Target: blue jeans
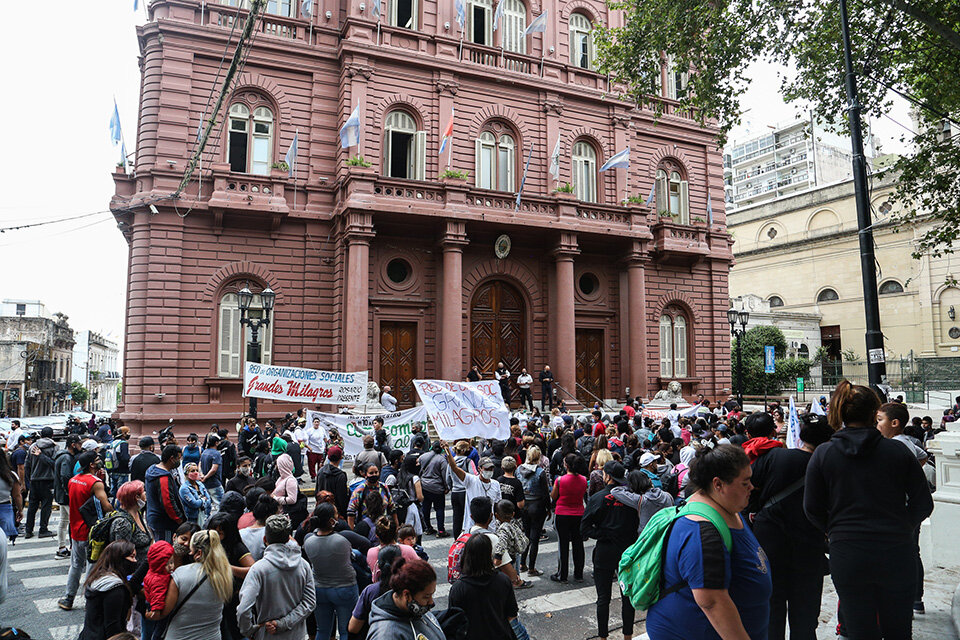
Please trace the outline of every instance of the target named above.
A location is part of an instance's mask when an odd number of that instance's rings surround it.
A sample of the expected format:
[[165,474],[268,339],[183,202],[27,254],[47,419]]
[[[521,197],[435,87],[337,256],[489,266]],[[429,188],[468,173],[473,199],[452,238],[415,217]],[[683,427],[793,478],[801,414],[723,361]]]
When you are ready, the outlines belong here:
[[355,584],[349,587],[316,588],[317,601],[314,613],[317,625],[316,640],[330,640],[334,617],[336,617],[340,640],[348,640],[348,624],[354,607],[358,599],[358,589]]
[[87,566],[87,558],[88,542],[73,539],[71,547],[71,562],[67,577],[67,583],[66,587],[65,598],[72,603],[78,591],[81,578]]
[[119,473],[109,473],[110,487],[110,495],[116,497],[117,492],[120,487],[129,480],[129,474]]
[[221,484],[214,488],[206,487],[212,501],[212,509],[211,513],[214,513],[218,511],[224,495],[224,489]]

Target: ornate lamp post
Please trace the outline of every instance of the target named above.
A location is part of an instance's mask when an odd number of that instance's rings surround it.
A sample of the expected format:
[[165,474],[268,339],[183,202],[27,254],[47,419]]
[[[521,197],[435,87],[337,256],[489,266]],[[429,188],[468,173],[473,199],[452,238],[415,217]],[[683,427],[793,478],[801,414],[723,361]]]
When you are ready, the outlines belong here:
[[[727,319],[731,329],[731,334],[737,341],[736,345],[737,367],[737,400],[743,410],[743,380],[742,357],[742,339],[745,334],[749,318],[749,312],[745,311],[738,311],[731,307],[727,312]],[[736,327],[739,322],[740,328]]]
[[[262,308],[262,317],[250,317],[250,308],[254,295],[246,282],[244,287],[237,292],[240,315],[240,321],[241,327],[249,327],[251,331],[251,340],[247,343],[246,362],[261,363],[261,347],[259,339],[259,331],[261,327],[267,327],[270,323],[270,316],[274,306],[275,294],[269,286],[260,293]],[[249,417],[257,418],[257,398],[252,396],[249,399]]]

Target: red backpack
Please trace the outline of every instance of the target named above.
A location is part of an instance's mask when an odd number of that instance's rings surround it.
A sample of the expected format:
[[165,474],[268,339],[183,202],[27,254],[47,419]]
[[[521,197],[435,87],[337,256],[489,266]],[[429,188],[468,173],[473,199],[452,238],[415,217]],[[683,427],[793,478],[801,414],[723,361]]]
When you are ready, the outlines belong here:
[[461,578],[461,562],[463,551],[466,543],[472,535],[468,532],[463,532],[452,544],[448,553],[448,582],[452,583]]

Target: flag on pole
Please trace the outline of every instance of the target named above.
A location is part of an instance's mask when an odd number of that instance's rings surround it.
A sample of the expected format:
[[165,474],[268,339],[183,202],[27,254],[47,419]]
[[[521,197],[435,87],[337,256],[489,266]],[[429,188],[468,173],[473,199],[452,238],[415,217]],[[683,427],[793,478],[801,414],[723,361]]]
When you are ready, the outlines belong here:
[[498,24],[502,16],[506,4],[505,0],[499,0],[494,14],[492,31],[496,31],[498,27]]
[[377,20],[379,23],[381,16],[381,0],[373,0],[372,14]]
[[545,32],[547,24],[548,9],[545,9],[543,13],[536,17],[524,31],[524,36],[537,32]]
[[559,182],[560,178],[560,170],[559,163],[561,147],[561,137],[559,134],[551,156],[549,171],[550,175],[554,178],[554,180]]
[[120,161],[126,173],[127,167],[127,160],[124,140],[123,139],[118,107],[114,98],[114,112],[110,121],[110,132],[112,144],[115,146],[119,144],[121,152],[121,157]]
[[532,143],[526,160],[523,174],[519,189],[517,193],[515,204],[515,210],[519,208],[523,189],[527,175],[527,171],[529,167],[533,149]]
[[711,195],[709,191],[708,192],[707,203],[706,208],[708,225],[711,226],[713,225],[713,212]]
[[630,162],[630,149],[628,145],[623,151],[619,152],[610,158],[599,170],[601,172],[614,168],[629,168]]
[[464,0],[455,0],[455,7],[457,15],[457,21],[460,27],[461,32],[465,30],[466,8],[465,10]]
[[655,199],[656,181],[651,185],[651,189],[645,204],[648,206],[652,205]]
[[696,418],[698,414],[698,411],[701,405],[699,404],[695,404],[687,409],[685,409],[679,413],[679,417]]
[[339,131],[342,148],[347,148],[359,145],[361,125],[359,111],[359,103]]
[[452,140],[454,121],[455,113],[454,109],[451,109],[451,116],[443,134],[441,144],[439,149],[438,156],[443,154],[448,144]]
[[811,404],[811,413],[818,414],[816,415],[826,416],[826,413],[823,408],[819,400],[820,399],[815,399]]
[[288,166],[288,176],[293,176],[295,172],[296,161],[298,153],[298,130],[296,130],[294,138],[284,158]]
[[300,6],[300,10],[302,15],[308,18],[312,18],[312,0],[303,0]]
[[134,0],[133,5],[134,11],[137,11],[138,7],[138,0]]
[[800,423],[793,394],[789,400],[789,410],[787,427],[786,442],[787,447],[791,449],[800,448],[802,443],[799,436],[800,430]]

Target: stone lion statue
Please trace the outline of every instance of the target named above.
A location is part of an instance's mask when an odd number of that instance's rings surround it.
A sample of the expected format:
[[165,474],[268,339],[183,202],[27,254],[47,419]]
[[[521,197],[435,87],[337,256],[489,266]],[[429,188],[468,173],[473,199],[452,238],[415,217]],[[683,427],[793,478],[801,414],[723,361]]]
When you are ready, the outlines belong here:
[[672,381],[667,384],[667,389],[659,391],[653,398],[653,402],[668,405],[672,403],[684,403],[685,401],[682,395],[682,387],[680,383],[676,381]]
[[380,388],[375,381],[368,381],[365,406],[369,409],[378,407],[382,409],[379,399],[380,397]]

